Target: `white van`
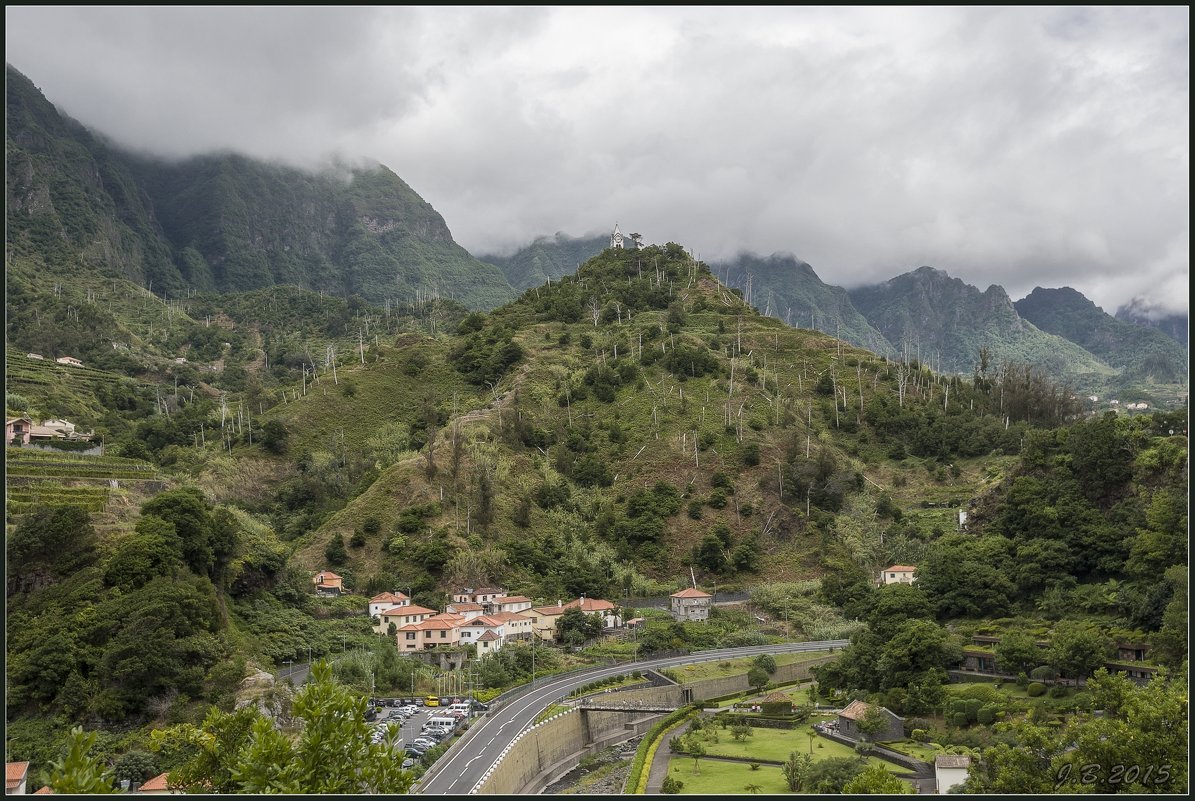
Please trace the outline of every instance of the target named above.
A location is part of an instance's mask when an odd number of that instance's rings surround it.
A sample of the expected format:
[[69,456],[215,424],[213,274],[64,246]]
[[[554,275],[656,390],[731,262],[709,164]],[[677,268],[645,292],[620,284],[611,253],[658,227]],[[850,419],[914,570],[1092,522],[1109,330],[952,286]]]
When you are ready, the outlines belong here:
[[454,703],[448,707],[448,712],[459,712],[464,713],[465,716],[468,716],[470,712],[470,703]]
[[453,730],[456,726],[457,720],[451,717],[445,716],[432,716],[424,723],[423,728],[432,728],[441,729],[449,731]]

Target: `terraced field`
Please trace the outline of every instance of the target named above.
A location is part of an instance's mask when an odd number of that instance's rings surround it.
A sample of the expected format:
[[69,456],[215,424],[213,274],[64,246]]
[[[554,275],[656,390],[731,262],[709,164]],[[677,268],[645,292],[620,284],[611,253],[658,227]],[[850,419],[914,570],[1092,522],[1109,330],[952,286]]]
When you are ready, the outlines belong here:
[[106,512],[114,499],[126,500],[131,490],[136,495],[152,494],[161,489],[163,482],[154,466],[144,461],[117,457],[58,453],[27,448],[7,447],[5,455],[6,473],[6,518],[10,519],[42,506],[77,505],[94,514]]

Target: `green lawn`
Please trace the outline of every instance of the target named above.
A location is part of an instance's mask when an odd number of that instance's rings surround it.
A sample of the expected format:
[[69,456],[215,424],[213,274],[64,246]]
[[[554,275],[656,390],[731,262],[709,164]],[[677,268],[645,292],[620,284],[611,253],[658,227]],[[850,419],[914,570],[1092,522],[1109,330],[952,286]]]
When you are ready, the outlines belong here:
[[[1026,690],[1019,687],[1010,680],[1001,684],[1000,688],[995,690],[1004,696],[1012,698],[1028,699],[1029,697]],[[968,688],[985,686],[995,688],[995,683],[989,682],[970,682],[966,683],[954,683],[945,685],[946,691],[952,695],[961,695],[963,691]]]
[[[812,727],[807,725],[792,730],[753,728],[753,734],[740,741],[735,740],[728,730],[717,729],[719,743],[704,742],[708,754],[722,756],[779,761],[787,760],[792,752],[809,753],[811,745],[808,733],[813,732]],[[833,757],[855,756],[853,748],[815,735],[812,745],[812,757],[817,760]],[[907,772],[907,768],[870,756],[867,763],[876,763],[893,772]]]
[[935,757],[943,752],[942,747],[933,743],[921,743],[912,741],[883,742],[884,747],[926,762],[933,765]]
[[680,794],[728,795],[735,794],[750,794],[747,785],[758,785],[761,794],[776,794],[789,792],[783,773],[778,766],[762,766],[753,772],[748,764],[701,759],[696,772],[692,757],[673,757],[669,762],[669,775],[683,782]]

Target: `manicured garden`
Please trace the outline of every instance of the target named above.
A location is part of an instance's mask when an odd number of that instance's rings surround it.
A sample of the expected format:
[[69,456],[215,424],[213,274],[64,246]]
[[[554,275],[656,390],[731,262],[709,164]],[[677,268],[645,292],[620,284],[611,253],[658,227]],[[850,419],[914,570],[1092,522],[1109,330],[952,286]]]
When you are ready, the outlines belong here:
[[[684,783],[678,794],[725,795],[746,794],[754,792],[765,794],[790,793],[781,767],[762,765],[756,770],[752,770],[750,764],[703,759],[695,766],[693,758],[677,756],[669,760],[669,776]],[[753,786],[759,789],[747,789]]]
[[[685,683],[732,676],[746,673],[752,665],[753,658],[745,657],[737,659],[705,662],[672,669],[667,672],[674,675],[679,682]],[[776,666],[812,661],[828,655],[828,652],[800,652],[802,653],[778,654],[774,656]]]
[[[752,733],[741,740],[735,740],[729,729],[710,727],[702,730],[702,743],[708,755],[783,762],[794,752],[810,754],[815,761],[835,757],[849,757],[857,755],[853,748],[817,735],[811,726],[804,725],[796,729],[751,728]],[[906,768],[875,757],[867,757],[865,762],[879,764],[893,772],[907,772]],[[716,733],[718,741],[714,742],[708,736],[709,731]],[[811,742],[809,734],[814,735]]]

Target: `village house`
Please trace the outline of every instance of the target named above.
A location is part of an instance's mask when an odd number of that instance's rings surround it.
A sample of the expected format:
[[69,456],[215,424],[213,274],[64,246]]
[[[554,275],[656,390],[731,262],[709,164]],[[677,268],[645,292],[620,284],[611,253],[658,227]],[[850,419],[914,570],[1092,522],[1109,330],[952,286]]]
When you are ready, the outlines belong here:
[[459,628],[461,643],[475,645],[479,657],[485,653],[499,650],[505,641],[505,628],[504,623],[487,616],[479,616],[462,622]]
[[459,615],[467,620],[485,615],[485,609],[479,604],[467,602],[449,603],[445,608],[445,611],[451,613]]
[[[901,583],[906,583],[910,584],[916,581],[914,574],[916,570],[916,566],[906,565],[892,565],[884,570],[881,574],[879,584],[883,585]],[[966,519],[961,517],[960,524]]]
[[966,780],[971,762],[971,757],[963,755],[952,755],[940,754],[935,757],[934,766],[934,772],[938,794],[948,794],[953,787],[960,785]]
[[495,611],[492,607],[495,600],[506,595],[506,589],[491,587],[476,588],[464,588],[454,593],[452,597],[452,603],[473,603],[481,605],[485,612]]
[[24,761],[20,762],[6,762],[6,794],[26,794],[27,790],[27,779],[30,762]]
[[[840,734],[853,739],[869,739],[875,742],[902,739],[904,735],[904,719],[896,715],[886,708],[881,706],[873,706],[857,699],[837,714],[837,729]],[[878,709],[887,721],[886,727],[877,733],[866,738],[859,729],[858,724],[871,708]]]
[[168,773],[164,772],[149,779],[138,787],[134,792],[145,794],[180,794],[179,792],[169,789],[167,782]]
[[515,640],[530,640],[532,636],[532,618],[523,614],[508,612],[495,612],[487,617],[503,624],[503,643]]
[[464,620],[461,616],[448,613],[440,613],[427,618],[421,622],[409,624],[399,628],[396,634],[398,646],[401,651],[424,650],[439,646],[456,646],[460,641],[460,627]]
[[615,603],[600,599],[588,599],[583,596],[564,605],[559,600],[555,606],[532,607],[521,613],[533,618],[532,631],[540,640],[551,642],[556,640],[556,623],[563,614],[570,609],[576,608],[588,614],[600,615],[604,629],[621,628],[622,622]]
[[435,610],[408,603],[385,610],[378,615],[379,621],[374,627],[375,632],[384,634],[388,632],[391,624],[400,630],[407,626],[416,625],[437,614]]
[[409,606],[411,602],[410,598],[401,592],[384,592],[371,598],[368,604],[368,614],[371,618],[379,615],[384,611],[398,607]]
[[27,417],[15,417],[13,418],[6,418],[5,435],[5,441],[6,445],[27,445],[30,441],[30,432],[33,426],[31,418]]
[[56,359],[57,363],[70,366],[81,367],[85,365],[78,359],[70,356],[64,356]]
[[530,609],[532,605],[531,599],[524,596],[502,596],[495,600],[494,605],[494,612],[520,613]]
[[685,621],[704,622],[708,620],[712,603],[712,596],[695,588],[687,588],[670,595],[672,617],[678,621]]
[[312,577],[312,582],[315,587],[317,594],[326,595],[341,595],[344,591],[342,577],[327,570],[318,572]]

